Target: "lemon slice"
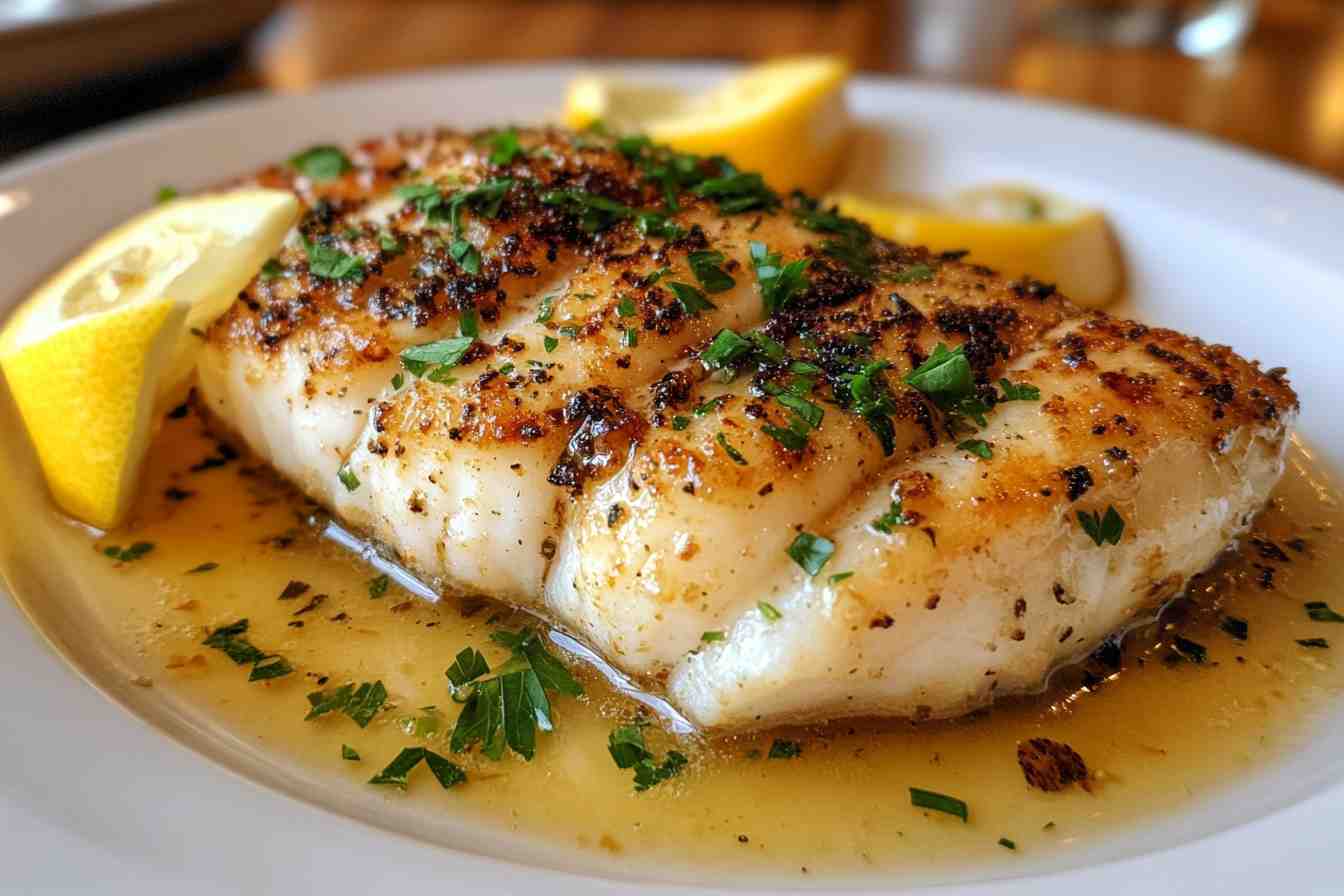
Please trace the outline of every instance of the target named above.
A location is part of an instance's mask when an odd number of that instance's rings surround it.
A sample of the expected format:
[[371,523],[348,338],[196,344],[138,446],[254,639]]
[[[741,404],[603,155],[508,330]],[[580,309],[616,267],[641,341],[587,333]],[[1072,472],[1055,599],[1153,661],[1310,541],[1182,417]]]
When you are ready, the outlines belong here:
[[969,260],[990,266],[1011,277],[1029,276],[1054,284],[1077,305],[1092,308],[1101,307],[1117,297],[1123,285],[1123,268],[1117,247],[1103,213],[1056,196],[1020,186],[997,185],[967,190],[941,204],[873,199],[852,194],[835,194],[828,198],[844,214],[866,222],[879,235],[907,244],[926,246],[934,251],[969,250]]
[[288,192],[256,189],[173,201],[142,214],[97,241],[34,292],[0,333],[0,361],[56,502],[70,515],[103,529],[116,524],[128,509],[157,410],[183,387],[192,371],[196,338],[190,331],[205,327],[226,310],[239,292],[279,247],[300,213],[297,200]]
[[818,193],[832,181],[850,141],[852,131],[843,91],[850,70],[846,61],[832,56],[784,58],[759,64],[705,93],[691,94],[675,89],[637,85],[599,76],[581,77],[570,83],[563,116],[567,126],[581,130],[598,121],[617,133],[639,132],[683,152],[727,156],[742,170],[759,171],[771,186],[782,191],[797,189]]

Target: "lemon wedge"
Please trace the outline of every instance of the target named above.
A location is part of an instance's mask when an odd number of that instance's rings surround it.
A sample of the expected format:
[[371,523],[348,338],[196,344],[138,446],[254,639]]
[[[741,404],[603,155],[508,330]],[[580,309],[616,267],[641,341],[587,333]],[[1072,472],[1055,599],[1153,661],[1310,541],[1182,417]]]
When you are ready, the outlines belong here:
[[846,152],[852,132],[843,89],[851,69],[843,59],[826,56],[780,58],[757,65],[706,93],[691,94],[676,89],[638,85],[600,76],[579,77],[569,85],[563,117],[566,125],[579,130],[599,121],[616,133],[641,133],[683,152],[727,156],[741,170],[758,171],[776,190],[820,192],[831,183]]
[[879,235],[907,244],[926,246],[934,251],[969,250],[969,260],[984,264],[1012,277],[1030,276],[1054,284],[1077,305],[1092,308],[1103,306],[1118,296],[1123,285],[1123,268],[1118,249],[1103,212],[1022,186],[995,185],[967,190],[940,204],[875,199],[847,193],[829,196],[841,213],[865,222]]
[[281,245],[300,212],[298,201],[286,191],[251,189],[168,202],[138,216],[100,239],[35,291],[0,332],[0,362],[56,502],[67,514],[104,529],[114,525],[125,516],[158,410],[183,389],[192,371],[197,333],[224,312],[257,271]]

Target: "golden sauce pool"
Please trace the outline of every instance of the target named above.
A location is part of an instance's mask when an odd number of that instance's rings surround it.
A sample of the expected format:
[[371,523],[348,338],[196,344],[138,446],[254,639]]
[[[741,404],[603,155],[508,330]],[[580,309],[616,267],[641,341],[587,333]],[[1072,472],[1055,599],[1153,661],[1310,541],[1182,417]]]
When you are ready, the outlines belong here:
[[[1344,648],[1344,627],[1310,619],[1303,602],[1327,599],[1343,564],[1335,489],[1295,446],[1284,480],[1244,546],[1199,578],[1157,623],[1142,626],[1080,667],[1058,673],[1048,692],[949,723],[848,723],[712,741],[678,741],[655,723],[645,728],[649,747],[660,758],[674,748],[691,759],[681,774],[643,793],[634,791],[632,771],[618,769],[607,750],[610,731],[639,717],[640,709],[580,663],[571,666],[587,692],[583,698],[552,697],[556,731],[539,734],[535,761],[451,753],[448,741],[459,709],[450,697],[444,673],[462,647],[478,647],[494,666],[508,654],[489,635],[520,628],[527,620],[484,601],[423,602],[393,585],[383,591],[376,572],[319,536],[307,520],[314,510],[251,458],[222,451],[194,415],[167,420],[150,458],[139,504],[128,527],[97,539],[78,532],[85,549],[69,559],[81,579],[99,584],[84,612],[99,614],[146,685],[182,697],[279,762],[298,762],[338,787],[372,789],[398,809],[441,812],[576,851],[598,865],[647,874],[668,866],[718,880],[732,872],[814,880],[874,873],[897,876],[971,865],[1005,873],[1025,857],[1080,848],[1132,825],[1191,805],[1309,735],[1313,716],[1328,708],[1344,684],[1337,657]],[[1090,781],[1049,794],[1029,787],[1017,762],[1017,744],[1037,736],[1068,744],[1088,763]],[[383,681],[389,703],[365,729],[338,713],[305,722],[309,693],[346,682]],[[202,643],[212,629],[247,618],[249,642],[285,658],[295,670],[282,677],[249,683],[248,669]],[[467,782],[445,791],[423,765],[412,772],[406,793],[366,783],[404,748],[425,745],[466,769]],[[969,821],[911,806],[911,786],[958,797],[969,805]],[[115,560],[106,550],[152,543],[153,549],[133,559]],[[799,756],[770,758],[775,740],[797,743]],[[308,586],[282,600],[291,581]]]

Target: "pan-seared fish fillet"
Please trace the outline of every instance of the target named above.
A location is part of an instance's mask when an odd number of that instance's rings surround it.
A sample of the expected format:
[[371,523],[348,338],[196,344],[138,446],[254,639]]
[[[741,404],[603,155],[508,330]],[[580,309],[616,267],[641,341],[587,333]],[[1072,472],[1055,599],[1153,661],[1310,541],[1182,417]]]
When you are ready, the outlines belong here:
[[952,716],[1042,684],[1044,677],[1177,592],[1247,526],[1280,475],[1287,430],[1298,404],[1280,371],[1265,373],[1222,346],[1075,308],[1050,287],[887,242],[799,196],[782,200],[721,160],[691,159],[634,141],[540,131],[505,134],[404,136],[357,146],[348,172],[319,183],[280,167],[259,174],[258,183],[293,188],[309,209],[277,263],[268,266],[208,334],[198,385],[207,409],[341,520],[394,548],[405,564],[444,590],[486,595],[534,611],[594,646],[620,668],[665,691],[688,717],[704,727],[739,728],[855,715]]

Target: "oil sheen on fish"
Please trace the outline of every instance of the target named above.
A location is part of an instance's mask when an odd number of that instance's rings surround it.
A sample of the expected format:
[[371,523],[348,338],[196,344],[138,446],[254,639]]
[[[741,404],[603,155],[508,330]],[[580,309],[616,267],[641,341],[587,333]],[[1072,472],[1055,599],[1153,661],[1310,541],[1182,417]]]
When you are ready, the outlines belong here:
[[950,717],[1026,690],[1179,590],[1244,530],[1277,481],[1297,400],[1280,370],[1264,372],[1221,345],[1075,308],[1047,284],[1008,280],[958,257],[892,244],[801,196],[779,197],[723,160],[681,156],[634,138],[511,131],[404,135],[354,146],[320,181],[286,166],[261,171],[254,182],[293,189],[308,209],[286,245],[207,334],[198,393],[208,412],[346,524],[393,548],[404,564],[443,590],[484,595],[528,609],[582,639],[706,728],[731,729],[859,715]]

